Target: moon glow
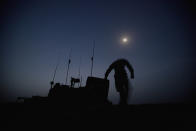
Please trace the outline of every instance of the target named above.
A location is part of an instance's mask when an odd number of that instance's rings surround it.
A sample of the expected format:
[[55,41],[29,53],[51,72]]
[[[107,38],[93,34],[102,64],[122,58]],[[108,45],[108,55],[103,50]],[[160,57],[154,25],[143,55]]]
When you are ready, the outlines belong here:
[[128,38],[127,37],[123,37],[121,40],[121,44],[123,45],[127,45],[128,43]]
[[127,38],[123,38],[122,41],[125,43],[128,41]]

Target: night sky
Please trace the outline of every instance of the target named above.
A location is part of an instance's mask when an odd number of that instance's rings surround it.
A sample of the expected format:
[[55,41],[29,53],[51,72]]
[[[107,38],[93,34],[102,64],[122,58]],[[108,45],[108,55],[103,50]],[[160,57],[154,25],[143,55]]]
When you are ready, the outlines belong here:
[[[126,58],[132,65],[135,72],[135,79],[131,81],[132,94],[128,102],[134,104],[158,103],[190,102],[195,92],[195,68],[196,64],[195,41],[195,16],[194,12],[195,5],[191,2],[176,0],[161,0],[151,1],[143,0],[125,1],[121,0],[117,1],[113,0],[105,1],[98,0],[62,1],[27,0],[22,1],[18,0],[9,1],[0,3],[0,44],[1,42],[0,55],[1,66],[0,73],[0,101],[14,101],[20,96],[30,97],[34,95],[46,96],[50,88],[50,82],[52,79],[55,67],[59,61],[59,67],[56,75],[55,82],[65,83],[67,64],[70,50],[72,49],[71,58],[70,72],[69,76],[77,77],[80,63],[81,73],[83,80],[82,85],[86,86],[86,80],[90,73],[93,40],[95,40],[95,51],[93,76],[104,78],[104,73],[112,62],[119,58]],[[114,80],[113,76],[114,72],[109,75],[110,83],[109,99],[114,103],[118,103],[119,97],[115,89]],[[127,45],[123,45],[121,39],[126,36],[129,39]]]

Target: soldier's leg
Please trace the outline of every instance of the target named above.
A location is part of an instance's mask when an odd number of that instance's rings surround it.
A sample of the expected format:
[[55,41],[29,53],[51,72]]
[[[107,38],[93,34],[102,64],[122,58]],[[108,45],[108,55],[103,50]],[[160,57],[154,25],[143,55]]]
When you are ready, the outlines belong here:
[[125,81],[124,89],[125,101],[126,105],[127,104],[128,98],[128,87],[129,89],[128,84],[128,80]]
[[123,105],[124,101],[124,95],[123,90],[120,90],[119,93],[120,97],[120,101],[119,104],[122,105]]
[[126,102],[126,96],[124,88],[124,86],[123,84],[119,91],[120,97],[120,105],[124,105]]
[[120,99],[119,104],[121,104],[123,100],[123,92],[122,88],[123,86],[123,82],[119,79],[121,78],[115,78],[115,85],[116,89],[120,96]]
[[128,81],[124,81],[124,82],[120,90],[120,104],[123,105],[127,105],[128,97]]

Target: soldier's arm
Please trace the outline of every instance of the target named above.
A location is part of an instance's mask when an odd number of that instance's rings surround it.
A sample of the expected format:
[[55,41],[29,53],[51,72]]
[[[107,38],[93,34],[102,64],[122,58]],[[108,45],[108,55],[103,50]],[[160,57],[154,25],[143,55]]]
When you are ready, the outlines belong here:
[[126,65],[129,70],[131,74],[131,78],[134,79],[134,72],[133,67],[128,63],[130,62],[126,61]]
[[105,74],[105,78],[106,80],[108,76],[110,72],[111,72],[114,67],[114,63],[110,65]]

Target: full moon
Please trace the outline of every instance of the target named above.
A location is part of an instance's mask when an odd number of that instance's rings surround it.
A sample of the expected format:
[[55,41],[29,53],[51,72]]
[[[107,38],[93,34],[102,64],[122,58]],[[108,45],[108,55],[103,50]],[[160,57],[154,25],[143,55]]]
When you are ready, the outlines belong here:
[[127,42],[127,38],[123,38],[123,42]]
[[122,42],[125,44],[127,44],[128,40],[125,36],[123,39],[122,37]]

